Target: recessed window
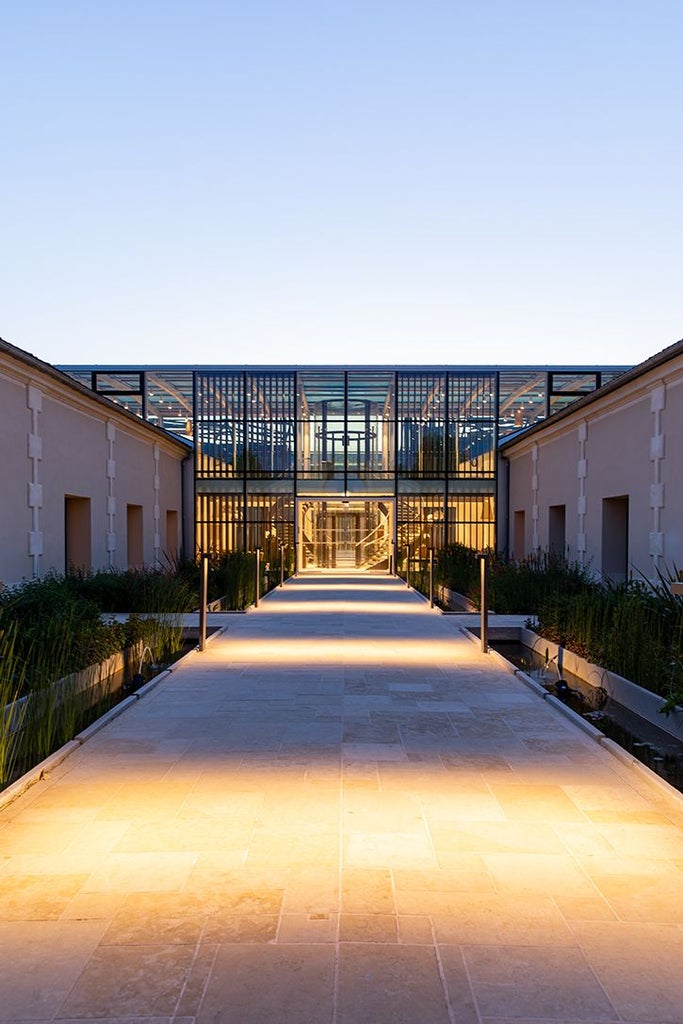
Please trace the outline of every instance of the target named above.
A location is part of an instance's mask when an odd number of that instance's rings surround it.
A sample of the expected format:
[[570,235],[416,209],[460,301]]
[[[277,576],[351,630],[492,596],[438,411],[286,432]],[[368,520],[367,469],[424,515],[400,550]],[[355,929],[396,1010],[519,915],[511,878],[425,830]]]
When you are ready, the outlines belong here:
[[603,499],[602,508],[602,573],[614,583],[625,582],[628,578],[628,537],[629,515],[629,496],[618,496]]
[[564,558],[566,551],[566,505],[557,505],[549,506],[548,513],[548,543],[549,553],[558,558]]
[[514,512],[513,529],[513,557],[518,560],[522,559],[525,555],[526,551],[525,536],[525,510],[519,510]]
[[92,566],[91,537],[91,503],[90,498],[81,496],[65,495],[65,565],[66,571],[89,571]]
[[128,568],[139,568],[143,566],[144,562],[143,521],[143,507],[140,505],[128,504],[126,517],[127,529],[127,562]]

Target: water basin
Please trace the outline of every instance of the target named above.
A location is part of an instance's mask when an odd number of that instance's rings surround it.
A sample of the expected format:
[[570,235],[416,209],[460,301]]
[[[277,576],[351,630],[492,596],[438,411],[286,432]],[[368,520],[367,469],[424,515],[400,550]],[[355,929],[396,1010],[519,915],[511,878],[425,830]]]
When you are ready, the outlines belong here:
[[524,671],[593,725],[678,790],[683,792],[683,744],[663,730],[658,728],[609,696],[607,692],[564,670],[560,673],[554,660],[548,659],[538,652],[517,641],[489,636],[489,645],[514,665]]

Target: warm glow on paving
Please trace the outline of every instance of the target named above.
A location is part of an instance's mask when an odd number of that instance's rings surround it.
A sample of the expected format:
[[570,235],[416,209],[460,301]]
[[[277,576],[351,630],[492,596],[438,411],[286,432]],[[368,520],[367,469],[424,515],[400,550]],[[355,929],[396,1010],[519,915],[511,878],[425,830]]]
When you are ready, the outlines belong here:
[[[263,612],[268,613],[279,614],[308,615],[312,613],[323,615],[337,615],[342,614],[355,615],[378,614],[390,615],[417,614],[415,607],[409,604],[403,605],[398,605],[389,601],[365,601],[359,605],[347,600],[313,600],[303,605],[294,601],[279,601],[275,607],[271,600],[264,600],[263,605]],[[429,607],[425,604],[424,611],[429,612]]]
[[[397,638],[390,640],[381,637],[355,640],[331,637],[261,640],[257,645],[249,638],[231,639],[227,648],[223,648],[216,658],[225,661],[227,656],[229,663],[259,663],[272,668],[305,662],[320,665],[337,665],[366,664],[369,660],[378,664],[445,664],[451,661],[453,665],[466,661],[470,650],[455,649],[454,639],[438,641],[432,639],[416,640]],[[209,652],[208,663],[212,660]]]
[[20,798],[0,810],[0,946],[4,967],[0,1022],[155,1020],[159,1024],[310,1024],[550,1024],[680,1024],[683,1001],[683,834],[680,810],[607,753],[461,635],[456,619],[443,617],[399,583],[386,577],[316,580],[294,579],[248,614],[224,617],[228,628]]

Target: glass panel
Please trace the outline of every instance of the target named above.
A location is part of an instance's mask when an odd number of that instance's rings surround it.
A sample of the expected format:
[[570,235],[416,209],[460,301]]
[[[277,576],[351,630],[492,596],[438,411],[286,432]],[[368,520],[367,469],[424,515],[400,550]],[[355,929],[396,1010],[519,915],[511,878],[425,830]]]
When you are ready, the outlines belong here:
[[156,425],[171,432],[187,436],[193,436],[193,379],[191,371],[163,371],[151,370],[145,372],[147,413],[147,419]]
[[247,384],[248,475],[252,477],[269,477],[284,478],[293,476],[294,466],[295,411],[294,405],[295,395],[294,373],[254,373],[248,375]]
[[243,549],[244,500],[242,495],[208,494],[197,495],[196,509],[197,521],[196,527],[197,545],[199,551],[219,554],[228,551]]
[[463,374],[451,372],[449,376],[449,420],[465,420],[478,419],[495,420],[496,416],[495,392],[496,382],[494,374]]
[[449,377],[449,464],[448,468],[450,477],[491,477],[495,475],[496,415],[496,384],[495,375],[461,374],[452,373]]
[[395,399],[395,375],[391,372],[349,372],[347,381],[348,397],[346,422],[347,438],[347,471],[357,479],[372,477],[387,479],[394,471]]
[[141,418],[143,417],[142,394],[124,395],[116,395],[104,392],[102,397],[105,397],[110,401],[123,407],[133,414]]
[[623,374],[626,370],[617,370],[613,371],[603,371],[600,373],[601,385],[602,386],[610,382]]
[[198,373],[196,380],[196,419],[195,423],[196,473],[198,477],[224,477],[243,476],[245,471],[244,422],[244,386],[242,373]]
[[68,376],[90,389],[92,389],[92,371],[79,371],[65,370]]
[[344,417],[345,389],[345,376],[343,371],[322,371],[306,371],[298,375],[299,426],[298,469],[302,476],[323,479],[344,473],[345,424]]
[[550,384],[551,394],[559,391],[570,392],[588,393],[596,389],[597,383],[597,374],[593,372],[587,373],[550,373]]
[[281,541],[293,552],[294,536],[294,495],[266,494],[250,494],[247,499],[246,516],[246,550],[254,550],[257,546],[262,548],[265,567],[267,568],[279,560],[279,546]]
[[399,436],[399,448],[397,462],[398,470],[401,475],[415,477],[431,477],[443,475],[445,468],[445,419],[446,381],[445,374],[431,373],[398,373],[397,409]]
[[453,477],[493,477],[495,473],[495,422],[478,421],[465,421],[458,423],[450,423],[449,428],[449,475]]
[[572,395],[556,395],[550,397],[550,411],[551,415],[556,413],[576,402],[582,396]]
[[442,547],[444,542],[444,495],[435,493],[430,495],[402,495],[397,498],[397,531],[399,551],[403,552],[407,545],[411,545],[411,559],[423,563],[428,560],[430,546],[436,550]]
[[478,551],[495,548],[495,500],[493,495],[476,494],[474,495],[450,495],[448,503],[448,544],[459,543]]
[[550,410],[551,414],[558,412],[574,402],[578,397],[596,390],[598,374],[594,372],[576,374],[562,373],[550,373]]
[[547,384],[547,371],[513,371],[501,370],[499,374],[499,404],[498,431],[501,438],[520,429],[527,427],[545,418],[546,414]]
[[111,391],[118,392],[142,392],[142,378],[143,376],[141,372],[125,372],[113,371],[111,372],[97,372],[95,375],[95,389],[101,393],[106,393]]

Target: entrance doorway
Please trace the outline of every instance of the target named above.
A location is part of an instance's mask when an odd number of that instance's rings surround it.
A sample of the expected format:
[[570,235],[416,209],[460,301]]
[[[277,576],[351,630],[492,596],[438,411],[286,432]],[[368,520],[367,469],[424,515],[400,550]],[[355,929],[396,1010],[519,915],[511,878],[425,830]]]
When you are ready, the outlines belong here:
[[388,570],[393,527],[393,503],[390,499],[384,500],[364,501],[349,499],[303,501],[299,502],[299,569],[333,569],[347,571]]

